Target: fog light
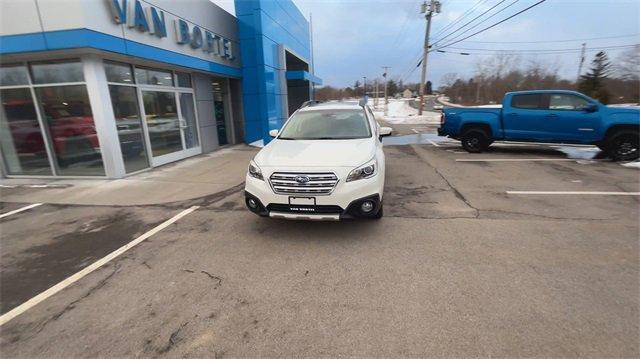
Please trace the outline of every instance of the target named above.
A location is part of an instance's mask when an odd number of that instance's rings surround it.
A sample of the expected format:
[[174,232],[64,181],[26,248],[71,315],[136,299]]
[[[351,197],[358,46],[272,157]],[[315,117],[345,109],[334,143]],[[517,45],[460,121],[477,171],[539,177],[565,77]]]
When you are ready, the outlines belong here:
[[372,211],[374,207],[374,203],[371,201],[364,201],[361,206],[361,210],[366,213],[368,213]]
[[258,205],[256,201],[254,199],[250,198],[248,201],[248,203],[250,207],[250,208],[255,209],[259,206]]

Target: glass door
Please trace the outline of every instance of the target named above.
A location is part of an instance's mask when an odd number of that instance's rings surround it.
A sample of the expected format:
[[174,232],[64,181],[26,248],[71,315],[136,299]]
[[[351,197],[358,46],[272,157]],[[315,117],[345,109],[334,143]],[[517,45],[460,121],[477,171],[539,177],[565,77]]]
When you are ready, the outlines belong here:
[[152,155],[152,165],[157,166],[201,153],[198,139],[197,126],[193,94],[184,92],[144,89],[140,91],[142,100],[145,122],[145,131],[148,137],[149,151]]

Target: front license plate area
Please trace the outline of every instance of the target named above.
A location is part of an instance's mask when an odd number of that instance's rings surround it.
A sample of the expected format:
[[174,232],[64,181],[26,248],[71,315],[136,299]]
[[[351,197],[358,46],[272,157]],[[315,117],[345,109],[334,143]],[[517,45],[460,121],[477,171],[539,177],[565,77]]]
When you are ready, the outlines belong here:
[[314,197],[296,197],[290,196],[289,199],[289,205],[292,206],[315,206],[316,204],[316,198]]

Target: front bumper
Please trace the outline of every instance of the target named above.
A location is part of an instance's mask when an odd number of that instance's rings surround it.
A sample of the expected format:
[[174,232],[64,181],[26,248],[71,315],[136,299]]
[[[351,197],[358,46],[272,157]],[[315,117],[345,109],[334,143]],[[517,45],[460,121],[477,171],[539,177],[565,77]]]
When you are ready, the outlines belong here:
[[[259,215],[277,218],[317,220],[334,220],[358,217],[372,217],[376,215],[381,206],[384,183],[380,173],[372,178],[349,182],[344,182],[341,178],[331,194],[310,196],[315,198],[315,205],[300,205],[290,204],[290,198],[295,196],[276,194],[269,185],[268,180],[262,181],[247,175],[245,185],[245,202],[249,210]],[[372,211],[365,213],[360,210],[360,206],[365,201],[373,201],[374,207]]]

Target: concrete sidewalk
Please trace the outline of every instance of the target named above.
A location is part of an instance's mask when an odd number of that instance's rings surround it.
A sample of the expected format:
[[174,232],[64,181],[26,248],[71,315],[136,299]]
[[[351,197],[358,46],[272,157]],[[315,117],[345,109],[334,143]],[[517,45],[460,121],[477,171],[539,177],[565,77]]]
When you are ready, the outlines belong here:
[[[244,178],[249,161],[260,149],[243,145],[236,145],[160,167],[135,175],[121,179],[112,180],[88,179],[0,179],[0,200],[4,202],[97,205],[116,205],[123,206],[160,204],[197,198],[219,192],[242,183]],[[42,187],[32,187],[35,185],[47,185]]]

